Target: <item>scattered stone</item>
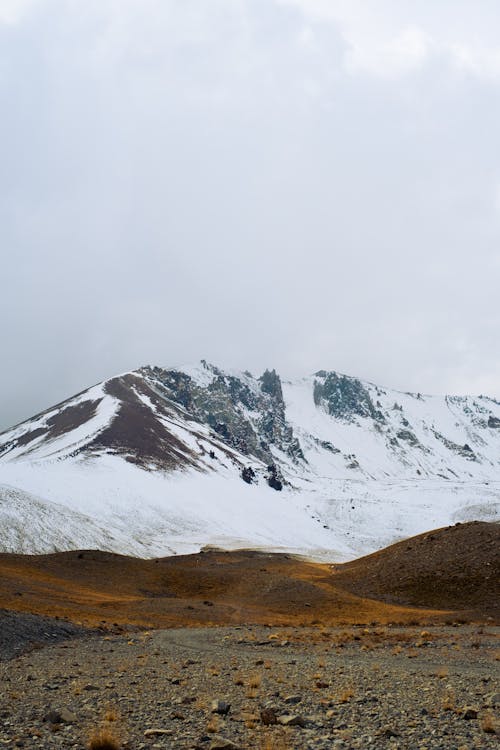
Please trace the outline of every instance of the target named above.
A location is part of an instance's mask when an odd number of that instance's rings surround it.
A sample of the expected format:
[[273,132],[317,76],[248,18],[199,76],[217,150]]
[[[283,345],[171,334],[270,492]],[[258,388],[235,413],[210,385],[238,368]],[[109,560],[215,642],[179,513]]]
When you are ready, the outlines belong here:
[[273,725],[277,724],[277,716],[274,710],[270,708],[266,708],[261,710],[260,714],[260,718],[262,723],[267,726],[269,725]]
[[400,734],[390,727],[386,727],[381,734],[385,737],[390,738],[394,737],[398,737],[401,735]]
[[242,711],[241,713],[236,715],[237,716],[232,717],[234,721],[255,723],[259,721],[259,717],[257,714],[250,712]]
[[76,722],[77,718],[75,714],[69,710],[64,707],[58,710],[51,709],[47,713],[43,718],[43,721],[53,724],[72,724]]
[[230,740],[215,734],[210,745],[210,750],[239,750],[239,746],[237,744]]
[[300,695],[289,695],[283,698],[284,703],[291,705],[295,705],[301,702],[302,700],[302,696]]
[[226,716],[228,714],[231,708],[231,704],[223,700],[216,699],[212,701],[211,708],[211,712]]
[[294,715],[290,715],[281,715],[277,717],[277,722],[284,726],[296,726],[305,727],[305,719],[300,715],[292,714]]
[[465,707],[463,711],[462,718],[468,720],[470,720],[477,719],[478,715],[478,711],[475,708],[471,707]]
[[[286,627],[275,635],[278,646],[284,636],[290,641],[289,651],[274,652],[272,669],[266,669],[264,642],[270,644],[268,627],[245,628],[245,646],[237,646],[234,628],[179,629],[142,634],[129,646],[130,635],[115,637],[112,652],[106,638],[87,638],[71,642],[65,652],[60,646],[43,648],[10,661],[0,678],[3,690],[0,711],[0,747],[57,750],[84,747],[88,729],[106,719],[106,727],[118,736],[123,726],[128,748],[136,750],[182,748],[189,750],[256,748],[286,741],[288,746],[303,750],[387,750],[407,747],[415,750],[466,750],[496,747],[495,707],[499,698],[496,685],[497,666],[491,658],[496,646],[496,632],[481,634],[480,640],[472,627],[431,625],[432,651],[420,651],[408,675],[405,651],[413,646],[423,626],[388,628],[375,643],[376,653],[363,653],[364,638],[354,640],[360,629],[346,630]],[[436,696],[436,668],[447,666],[447,677]],[[248,694],[253,674],[263,679],[255,695]],[[350,685],[355,693],[346,705],[338,699]],[[345,635],[343,651],[337,651],[335,639]],[[101,688],[99,693],[82,689],[87,683]],[[315,685],[324,681],[331,688],[320,692]],[[46,685],[54,685],[59,692],[48,695]],[[103,690],[109,679],[116,684],[113,690]],[[183,674],[181,688],[170,682]],[[446,696],[452,708],[447,712],[443,708]],[[189,665],[187,657],[196,654],[196,662]],[[401,655],[393,647],[404,642]],[[190,671],[176,672],[186,663]],[[310,678],[316,669],[321,676]],[[472,648],[471,641],[481,644]]]

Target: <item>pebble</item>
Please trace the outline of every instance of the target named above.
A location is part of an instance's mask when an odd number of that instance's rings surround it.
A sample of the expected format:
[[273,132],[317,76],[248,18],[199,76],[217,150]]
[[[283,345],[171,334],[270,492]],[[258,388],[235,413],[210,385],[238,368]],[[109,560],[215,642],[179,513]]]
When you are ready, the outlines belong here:
[[210,750],[239,750],[239,745],[238,745],[232,741],[221,736],[214,736],[214,737],[210,745]]

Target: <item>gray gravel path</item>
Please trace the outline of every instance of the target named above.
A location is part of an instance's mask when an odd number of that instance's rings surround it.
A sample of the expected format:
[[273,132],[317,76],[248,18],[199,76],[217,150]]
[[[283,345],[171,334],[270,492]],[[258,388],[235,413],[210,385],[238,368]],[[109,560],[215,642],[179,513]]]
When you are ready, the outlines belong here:
[[31,652],[0,665],[0,744],[6,747],[86,749],[91,734],[100,729],[115,735],[119,746],[136,750],[151,749],[220,750],[232,748],[267,750],[343,750],[371,748],[375,750],[478,750],[498,747],[499,736],[492,731],[497,724],[500,693],[499,629],[463,626],[458,628],[400,629],[381,628],[319,629],[247,627],[171,630],[70,640]]

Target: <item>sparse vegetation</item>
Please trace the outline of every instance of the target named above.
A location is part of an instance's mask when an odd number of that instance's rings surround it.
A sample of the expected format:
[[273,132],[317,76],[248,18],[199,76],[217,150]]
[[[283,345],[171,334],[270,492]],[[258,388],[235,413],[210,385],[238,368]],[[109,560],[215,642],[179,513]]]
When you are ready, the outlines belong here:
[[338,699],[339,703],[346,703],[350,701],[353,697],[354,695],[354,691],[352,687],[348,686],[341,690],[341,691],[338,696]]
[[119,750],[122,746],[120,741],[114,732],[107,728],[101,728],[94,731],[90,736],[88,743],[88,750]]
[[442,709],[445,711],[456,711],[457,709],[455,694],[453,690],[448,689],[445,694],[442,700]]
[[492,712],[488,710],[488,712],[484,714],[481,718],[480,725],[483,732],[490,734],[496,734],[496,725],[495,718]]
[[261,686],[262,680],[262,675],[259,673],[255,673],[250,676],[249,683],[249,687],[252,688],[258,688]]
[[443,679],[449,676],[449,669],[447,666],[443,666],[439,668],[438,669],[435,674],[439,679]]
[[274,734],[266,734],[266,736],[262,737],[260,741],[260,750],[287,750],[290,746],[286,741],[281,735],[277,735],[273,733]]
[[219,731],[220,725],[220,718],[217,714],[213,714],[209,720],[206,728],[207,732],[212,733],[216,733]]

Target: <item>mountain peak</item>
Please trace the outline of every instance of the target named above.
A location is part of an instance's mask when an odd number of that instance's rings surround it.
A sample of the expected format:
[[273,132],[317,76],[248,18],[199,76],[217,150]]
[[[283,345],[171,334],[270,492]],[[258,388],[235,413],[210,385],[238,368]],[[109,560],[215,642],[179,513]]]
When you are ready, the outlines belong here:
[[0,435],[0,483],[11,488],[0,495],[11,514],[13,499],[25,493],[25,506],[33,505],[35,518],[41,518],[40,509],[46,502],[49,517],[54,507],[88,516],[88,529],[107,518],[111,526],[109,549],[135,552],[140,548],[153,554],[218,539],[307,551],[316,556],[334,555],[347,557],[372,550],[402,537],[459,520],[495,520],[500,506],[500,404],[484,397],[433,397],[390,390],[334,371],[321,370],[307,378],[283,381],[275,369],[266,369],[259,377],[247,372],[226,371],[202,359],[197,365],[180,368],[147,366],[122,374],[90,388]]

